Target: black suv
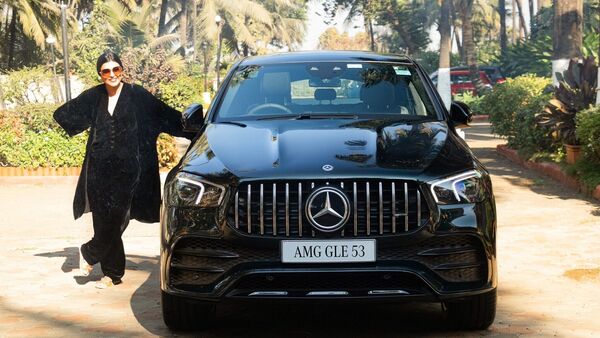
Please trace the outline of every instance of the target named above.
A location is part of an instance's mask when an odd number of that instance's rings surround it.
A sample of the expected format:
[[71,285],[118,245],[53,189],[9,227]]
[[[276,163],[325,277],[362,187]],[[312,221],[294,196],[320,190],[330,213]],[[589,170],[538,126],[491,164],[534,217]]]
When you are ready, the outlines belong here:
[[219,301],[256,299],[268,301],[422,300],[442,302],[452,324],[463,329],[484,329],[494,322],[497,278],[495,238],[496,230],[495,204],[489,174],[454,129],[467,126],[471,114],[464,104],[454,103],[448,113],[423,69],[408,57],[362,52],[300,52],[244,59],[233,66],[204,118],[201,106],[191,107],[183,114],[187,129],[199,132],[179,164],[170,172],[166,180],[161,223],[161,285],[164,322],[174,329],[201,327],[210,322]]

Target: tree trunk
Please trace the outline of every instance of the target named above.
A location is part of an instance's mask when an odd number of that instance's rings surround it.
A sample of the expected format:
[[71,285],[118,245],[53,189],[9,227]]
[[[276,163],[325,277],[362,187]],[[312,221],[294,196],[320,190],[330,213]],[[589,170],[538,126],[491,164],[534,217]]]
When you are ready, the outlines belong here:
[[181,6],[182,6],[180,19],[179,24],[180,41],[181,49],[180,53],[185,59],[186,55],[186,49],[188,42],[188,0],[181,0]]
[[166,35],[165,34],[166,16],[168,9],[168,0],[162,0],[161,3],[160,13],[158,27],[158,36]]
[[12,11],[11,22],[9,28],[8,53],[7,68],[11,69],[13,67],[14,53],[16,44],[17,32],[16,25],[17,17],[17,13],[15,9],[13,7]]
[[375,47],[374,34],[372,20],[371,18],[367,18],[367,22],[366,22],[369,35],[370,39],[371,51],[375,52],[376,51]]
[[582,53],[581,51],[583,31],[582,33],[583,13],[583,0],[571,0],[567,1],[559,0],[553,0],[554,9],[553,50],[552,71],[554,84],[558,85],[556,73],[561,73],[568,68],[569,60],[573,58],[582,58]]
[[523,34],[523,36],[525,39],[529,36],[526,23],[523,13],[523,7],[521,3],[521,0],[516,0],[517,7],[518,9],[520,26],[522,30]]
[[507,50],[507,43],[506,20],[506,0],[499,0],[498,3],[498,10],[500,18],[500,41],[501,55],[505,57]]
[[197,45],[197,29],[196,31],[198,17],[196,0],[193,0],[192,3],[192,26],[191,24],[192,30],[192,45],[193,47],[192,62],[193,64],[196,60],[198,43]]
[[[466,60],[465,56],[464,49],[461,37],[458,32],[457,26],[455,26],[454,31],[454,37],[456,41],[457,47],[459,52],[459,56],[462,64],[466,64]],[[461,30],[462,32],[462,28],[461,26]]]
[[530,34],[533,33],[533,32],[535,28],[535,22],[534,18],[536,14],[534,4],[534,0],[527,0],[529,6],[529,10],[530,28]]
[[467,64],[470,74],[470,78],[475,87],[475,95],[479,95],[485,92],[485,88],[480,78],[478,66],[477,64],[476,53],[473,37],[472,18],[473,0],[464,0],[465,6],[462,13],[463,28],[462,26],[463,34],[463,42]]
[[517,19],[517,11],[516,0],[512,0],[511,8],[512,28],[512,43],[516,45],[517,39],[518,28]]
[[450,17],[451,9],[451,0],[442,0],[442,4],[440,14],[439,30],[440,34],[440,53],[438,73],[437,88],[442,98],[447,109],[450,109],[451,97],[450,64],[451,42],[451,21]]

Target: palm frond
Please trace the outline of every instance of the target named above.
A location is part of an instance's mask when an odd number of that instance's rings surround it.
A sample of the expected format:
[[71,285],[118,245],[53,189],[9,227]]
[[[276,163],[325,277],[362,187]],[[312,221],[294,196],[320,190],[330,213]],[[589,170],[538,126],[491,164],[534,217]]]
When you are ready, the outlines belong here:
[[221,8],[229,13],[233,16],[238,16],[247,17],[258,22],[271,26],[272,24],[272,18],[271,14],[267,9],[259,3],[255,1],[245,0],[232,1],[224,0],[214,0]]
[[20,0],[18,3],[19,14],[18,16],[23,28],[25,35],[31,37],[35,42],[38,46],[44,49],[45,45],[45,36],[44,31],[40,23],[37,18],[33,9],[30,2],[26,0]]
[[172,54],[167,58],[166,63],[172,68],[174,72],[178,73],[179,72],[185,67],[185,60],[178,54]]
[[171,44],[172,46],[179,38],[178,34],[174,33],[173,34],[169,34],[154,38],[148,43],[149,48],[153,49]]

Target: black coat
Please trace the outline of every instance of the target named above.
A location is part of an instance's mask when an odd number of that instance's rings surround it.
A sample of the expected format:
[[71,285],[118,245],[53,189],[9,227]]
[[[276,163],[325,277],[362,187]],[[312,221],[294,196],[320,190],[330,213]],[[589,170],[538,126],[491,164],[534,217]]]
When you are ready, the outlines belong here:
[[[126,194],[133,194],[130,212],[130,218],[149,223],[159,221],[161,196],[156,143],[158,136],[162,132],[177,136],[190,137],[182,129],[181,113],[156,98],[141,86],[124,83],[113,116],[120,115],[134,116],[137,132],[137,146],[131,145],[139,155],[139,168],[126,168],[139,172],[139,181],[134,191],[122,192]],[[105,86],[102,84],[85,91],[77,97],[58,108],[54,113],[54,118],[63,129],[71,136],[78,134],[90,128],[90,135],[86,147],[86,153],[74,198],[73,209],[75,219],[79,218],[83,213],[93,210],[88,196],[95,193],[90,188],[88,181],[88,171],[90,163],[94,137],[102,127],[97,125],[97,121],[101,121],[99,114],[103,113],[107,106],[108,96]],[[116,171],[124,168],[115,168]]]

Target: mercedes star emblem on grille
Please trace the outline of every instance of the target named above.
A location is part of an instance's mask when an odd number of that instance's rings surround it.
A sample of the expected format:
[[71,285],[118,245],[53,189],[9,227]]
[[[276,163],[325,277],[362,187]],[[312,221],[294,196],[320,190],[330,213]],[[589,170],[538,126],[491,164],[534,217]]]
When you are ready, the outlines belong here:
[[338,230],[346,223],[349,218],[350,212],[350,203],[347,197],[342,191],[332,187],[321,187],[312,192],[309,196],[306,203],[306,216],[313,227],[318,230],[324,232],[332,232]]

